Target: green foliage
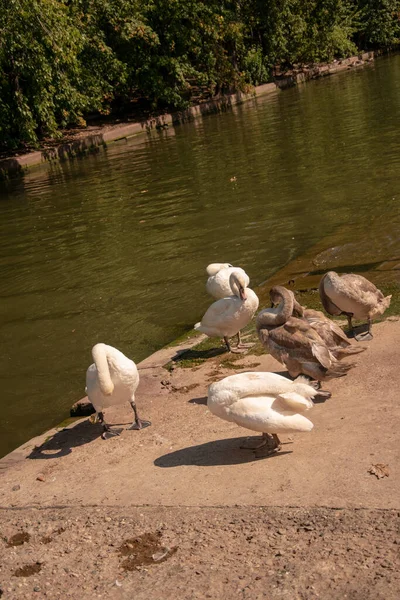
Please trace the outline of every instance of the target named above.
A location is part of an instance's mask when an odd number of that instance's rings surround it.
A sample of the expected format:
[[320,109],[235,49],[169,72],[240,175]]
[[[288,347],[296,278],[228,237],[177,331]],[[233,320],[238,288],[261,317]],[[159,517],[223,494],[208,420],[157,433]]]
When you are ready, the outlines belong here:
[[265,63],[265,59],[263,55],[262,48],[260,47],[252,46],[244,57],[243,65],[245,78],[247,82],[255,86],[268,80],[268,68]]
[[41,138],[58,136],[60,128],[85,124],[84,117],[92,113],[106,114],[114,110],[129,110],[133,99],[144,99],[150,108],[184,108],[199,94],[212,95],[242,89],[268,81],[275,66],[285,68],[297,63],[325,61],[349,55],[359,48],[389,46],[400,42],[400,0],[250,0],[243,2],[236,0],[50,0],[0,0],[0,149],[7,151],[19,147],[36,145]]
[[1,100],[0,125],[1,141],[3,146],[12,146],[22,142],[29,143],[35,142],[38,136],[56,132],[58,125],[64,125],[77,116],[80,105],[85,104],[84,99],[77,88],[77,80],[79,76],[79,65],[78,54],[81,48],[81,38],[77,29],[72,22],[65,5],[55,1],[49,0],[44,4],[38,0],[1,0],[0,21],[1,40],[0,51],[0,94]]
[[369,48],[386,47],[391,47],[396,44],[400,44],[400,0],[359,0],[356,4],[358,9],[357,14],[357,40],[360,46]]

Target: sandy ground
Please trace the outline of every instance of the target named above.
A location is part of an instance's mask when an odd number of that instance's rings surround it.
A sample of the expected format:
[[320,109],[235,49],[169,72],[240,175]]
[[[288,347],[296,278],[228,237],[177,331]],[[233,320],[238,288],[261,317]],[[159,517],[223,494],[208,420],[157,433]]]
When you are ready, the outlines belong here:
[[[400,587],[399,562],[400,535],[397,511],[272,508],[256,507],[219,508],[173,507],[94,508],[28,509],[0,514],[1,532],[9,538],[23,532],[29,540],[17,548],[0,541],[2,564],[0,573],[4,598],[55,598],[94,599],[98,598],[148,600],[223,598],[309,600],[313,599],[398,600]],[[25,578],[20,570],[24,567],[39,571]]]
[[[248,432],[212,416],[206,408],[207,384],[226,375],[247,370],[270,370],[283,373],[282,366],[269,356],[248,354],[237,361],[234,371],[220,363],[227,355],[220,355],[192,368],[176,368],[171,374],[162,367],[179,348],[163,350],[141,364],[141,381],[137,398],[140,415],[151,420],[153,426],[139,432],[123,430],[122,436],[105,441],[100,439],[101,428],[85,419],[27,445],[0,461],[0,533],[1,555],[0,585],[4,598],[170,598],[321,598],[388,599],[400,597],[399,577],[399,511],[400,507],[398,422],[400,415],[398,385],[400,357],[400,321],[391,319],[373,326],[374,336],[366,352],[356,357],[358,365],[344,378],[324,384],[333,398],[315,405],[309,415],[315,426],[311,433],[282,436],[283,448],[279,455],[257,460],[252,452],[238,449]],[[125,427],[133,420],[129,407],[107,415],[115,427]],[[378,479],[368,471],[376,464],[383,464],[388,475]],[[26,532],[31,537],[14,549],[12,536]],[[15,570],[28,565],[39,572],[18,577]],[[122,562],[130,558],[132,570],[124,570]],[[123,558],[118,550],[128,539]]]

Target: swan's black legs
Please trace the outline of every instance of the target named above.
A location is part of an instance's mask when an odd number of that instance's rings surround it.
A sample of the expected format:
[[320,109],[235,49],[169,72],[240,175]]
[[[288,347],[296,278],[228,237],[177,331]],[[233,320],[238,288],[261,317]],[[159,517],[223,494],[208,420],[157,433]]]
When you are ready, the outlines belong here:
[[121,430],[112,430],[110,426],[105,422],[104,418],[104,414],[102,411],[98,413],[98,418],[99,422],[103,424],[103,432],[101,437],[105,440],[110,438],[119,436],[121,434]]
[[142,420],[139,418],[137,410],[135,401],[132,399],[130,402],[132,408],[134,412],[135,418],[135,420],[133,424],[127,429],[132,430],[138,430],[143,429],[151,425],[151,421]]
[[231,346],[229,340],[227,336],[223,336],[225,337],[223,338],[225,343],[227,347],[228,352],[231,352],[232,351]]
[[348,323],[349,333],[353,335],[354,335],[354,330],[352,322],[352,313],[343,313],[346,314],[347,319]]
[[367,332],[358,334],[354,336],[357,341],[367,341],[373,339],[373,335],[371,331],[372,321],[369,317],[368,319],[368,328]]
[[237,334],[237,339],[238,341],[236,349],[232,349],[230,342],[227,336],[223,336],[225,337],[223,338],[228,350],[228,352],[237,353],[242,353],[245,351],[244,350],[239,348],[239,344],[240,345],[244,348],[248,346],[245,344],[241,344],[241,340],[240,333],[239,331]]

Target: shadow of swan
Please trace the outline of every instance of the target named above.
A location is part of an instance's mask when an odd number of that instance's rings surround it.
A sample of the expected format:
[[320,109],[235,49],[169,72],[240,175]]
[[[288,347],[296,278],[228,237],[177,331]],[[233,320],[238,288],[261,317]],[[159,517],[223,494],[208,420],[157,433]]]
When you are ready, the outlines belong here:
[[39,446],[34,448],[27,458],[32,459],[53,459],[68,455],[72,452],[72,448],[93,442],[95,439],[99,438],[102,432],[102,426],[99,424],[94,425],[87,420],[80,422],[75,426],[60,430]]
[[272,455],[260,458],[256,458],[254,452],[250,450],[240,449],[240,445],[249,438],[246,435],[245,437],[231,438],[213,441],[181,449],[164,455],[158,458],[154,461],[154,465],[158,467],[165,468],[177,467],[185,465],[202,466],[207,466],[230,465],[248,463],[265,459],[270,459],[292,453],[292,451],[282,451]]

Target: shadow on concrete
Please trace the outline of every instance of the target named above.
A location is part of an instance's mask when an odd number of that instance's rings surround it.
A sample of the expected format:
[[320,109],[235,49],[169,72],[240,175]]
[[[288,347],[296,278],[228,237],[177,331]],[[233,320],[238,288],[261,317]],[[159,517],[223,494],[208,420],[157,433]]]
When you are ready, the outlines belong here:
[[211,466],[240,464],[267,459],[277,459],[281,456],[292,453],[289,451],[282,451],[272,455],[260,458],[256,458],[254,452],[251,450],[240,449],[240,445],[248,439],[248,435],[243,437],[218,440],[178,450],[162,456],[158,458],[154,461],[155,466],[163,468],[179,467],[184,465],[201,466]]
[[32,459],[53,459],[65,456],[72,452],[72,448],[81,446],[92,442],[101,435],[103,430],[101,424],[91,424],[88,419],[70,428],[61,430],[56,433],[42,444],[34,448],[27,458]]
[[228,355],[227,348],[224,346],[220,346],[216,347],[202,350],[190,349],[186,349],[180,350],[173,356],[171,360],[176,363],[185,360],[191,360],[206,359],[215,357],[225,353]]
[[188,402],[189,403],[199,405],[207,405],[208,396],[204,396],[203,397],[199,397],[190,399]]

